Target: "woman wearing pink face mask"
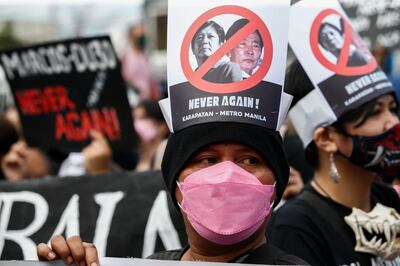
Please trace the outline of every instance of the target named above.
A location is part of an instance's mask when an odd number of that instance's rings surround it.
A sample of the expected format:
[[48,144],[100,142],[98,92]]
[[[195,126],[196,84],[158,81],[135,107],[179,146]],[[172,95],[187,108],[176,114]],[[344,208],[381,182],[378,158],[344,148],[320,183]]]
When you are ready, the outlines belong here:
[[304,265],[308,263],[288,254],[267,243],[265,235],[265,228],[273,209],[279,202],[288,181],[289,167],[282,146],[280,134],[262,127],[247,124],[218,122],[201,124],[187,128],[173,135],[169,138],[162,166],[162,170],[164,178],[173,200],[181,211],[185,224],[189,246],[180,250],[162,252],[149,257],[155,259],[225,262],[249,264],[288,265]]
[[155,169],[155,160],[158,148],[168,135],[169,130],[166,124],[159,106],[156,101],[148,100],[139,103],[133,110],[134,126],[136,132],[139,137],[139,160],[137,165],[135,171],[145,171]]
[[[296,257],[288,254],[269,244],[265,236],[265,228],[273,209],[278,203],[288,182],[289,168],[283,149],[279,133],[259,126],[237,123],[216,122],[200,124],[186,128],[170,136],[163,158],[162,171],[166,185],[176,207],[180,210],[185,224],[189,245],[183,249],[156,253],[148,258],[163,260],[226,262],[249,264],[287,265],[306,265],[307,263]],[[66,261],[85,262],[88,266],[99,262],[93,245],[83,244],[79,237],[73,237],[66,241],[61,237],[52,240],[52,250],[45,244],[38,245],[38,256],[42,259],[51,260],[58,256]],[[73,255],[79,253],[79,258]]]

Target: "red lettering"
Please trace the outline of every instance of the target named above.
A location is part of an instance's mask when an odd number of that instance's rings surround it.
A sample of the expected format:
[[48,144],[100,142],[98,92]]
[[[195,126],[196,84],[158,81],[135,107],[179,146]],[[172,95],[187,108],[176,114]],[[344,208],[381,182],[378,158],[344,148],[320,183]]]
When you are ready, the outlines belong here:
[[112,122],[115,135],[115,140],[121,139],[120,130],[120,125],[118,117],[115,109],[111,109],[110,111],[111,121]]
[[68,124],[68,128],[70,135],[70,140],[75,141],[81,141],[85,139],[81,139],[82,135],[81,129],[77,126],[80,124],[80,115],[76,112],[68,112],[66,115],[66,119]]
[[56,140],[60,140],[64,137],[63,136],[67,139],[71,138],[69,136],[68,126],[62,114],[57,114],[55,120],[55,138]]
[[29,89],[24,91],[20,91],[16,93],[16,97],[22,113],[26,115],[39,115],[43,112],[42,111],[40,107],[40,98],[39,100],[40,95],[40,91],[37,89]]
[[68,141],[86,141],[89,137],[89,132],[93,129],[100,131],[107,136],[108,139],[113,141],[121,139],[120,126],[116,111],[114,108],[104,108],[100,111],[95,109],[88,111],[83,111],[79,113],[72,111],[66,113],[65,117],[61,114],[57,114],[55,124],[56,131],[55,136],[56,140],[66,139]]
[[74,110],[76,107],[75,103],[68,97],[68,92],[65,87],[61,86],[51,86],[41,89],[33,88],[22,91],[16,93],[16,97],[21,110],[23,114],[28,115],[34,115],[47,114],[53,112],[59,112],[67,110]]
[[43,93],[44,94],[50,108],[53,112],[58,112],[66,110],[74,110],[76,107],[73,101],[71,101],[68,97],[68,91],[62,86],[57,86],[53,87],[48,87],[44,88]]
[[83,111],[81,115],[81,131],[85,134],[84,139],[87,139],[88,137],[89,132],[93,129],[93,127],[91,119],[87,111]]
[[111,124],[108,118],[108,112],[107,108],[105,108],[100,112],[97,110],[92,110],[90,111],[92,119],[96,129],[102,132],[111,140],[115,139],[115,137],[113,133],[114,132],[112,122]]

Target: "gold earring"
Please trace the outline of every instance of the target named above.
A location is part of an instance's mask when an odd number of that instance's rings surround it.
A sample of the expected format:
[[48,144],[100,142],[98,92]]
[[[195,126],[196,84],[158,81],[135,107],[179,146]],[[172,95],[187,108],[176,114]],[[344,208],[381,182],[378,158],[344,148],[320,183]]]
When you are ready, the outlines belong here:
[[339,183],[341,176],[336,166],[334,158],[334,154],[332,153],[330,153],[330,168],[329,175],[332,180],[336,183]]

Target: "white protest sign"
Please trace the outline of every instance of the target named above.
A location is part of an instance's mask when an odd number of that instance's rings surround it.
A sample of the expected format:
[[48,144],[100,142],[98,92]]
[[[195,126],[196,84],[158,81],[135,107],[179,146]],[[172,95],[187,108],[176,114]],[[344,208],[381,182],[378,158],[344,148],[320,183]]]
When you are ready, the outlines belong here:
[[375,59],[361,39],[353,29],[348,18],[338,2],[334,0],[317,1],[313,0],[304,0],[292,5],[290,13],[289,42],[291,47],[313,84],[315,89],[297,103],[289,114],[305,146],[312,141],[313,130],[317,127],[332,124],[343,114],[358,107],[367,102],[379,96],[393,91],[394,89],[384,73],[379,67]]
[[168,76],[169,98],[160,104],[172,132],[177,131],[186,127],[200,123],[225,121],[255,124],[275,130],[279,128],[291,100],[290,96],[283,95],[283,88],[287,50],[287,36],[290,4],[290,0],[273,0],[265,2],[254,0],[233,0],[199,1],[169,0],[168,11]]

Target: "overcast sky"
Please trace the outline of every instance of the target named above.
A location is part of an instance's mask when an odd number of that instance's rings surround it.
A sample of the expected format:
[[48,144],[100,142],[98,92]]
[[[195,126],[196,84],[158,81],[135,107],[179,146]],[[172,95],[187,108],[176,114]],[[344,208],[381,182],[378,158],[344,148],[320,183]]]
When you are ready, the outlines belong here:
[[31,0],[0,0],[0,22],[7,21],[46,22],[56,23],[58,31],[59,38],[68,38],[76,36],[77,32],[81,36],[92,36],[98,34],[110,34],[116,43],[125,37],[127,26],[142,21],[142,8],[144,0],[35,0],[33,5]]

